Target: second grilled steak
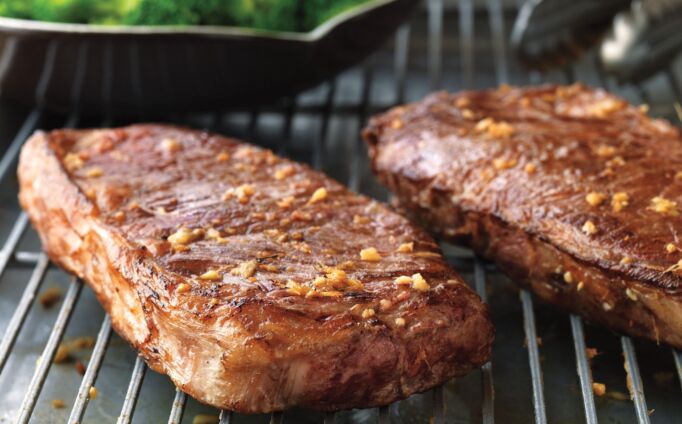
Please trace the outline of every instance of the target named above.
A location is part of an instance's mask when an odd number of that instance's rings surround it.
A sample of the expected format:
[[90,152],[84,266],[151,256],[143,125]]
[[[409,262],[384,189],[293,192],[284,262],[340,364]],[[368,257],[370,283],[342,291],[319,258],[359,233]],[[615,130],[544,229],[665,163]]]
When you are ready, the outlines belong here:
[[299,406],[330,410],[381,405],[433,387],[487,362],[494,334],[486,306],[444,261],[434,240],[383,205],[354,193],[320,173],[259,148],[203,132],[165,126],[139,125],[110,130],[66,130],[35,134],[23,148],[19,164],[20,200],[52,260],[87,281],[111,317],[114,329],[137,349],[153,369],[169,375],[176,385],[202,402],[239,412],[267,412]]
[[566,87],[504,88],[489,91],[433,94],[420,103],[399,107],[374,118],[365,132],[374,172],[396,194],[400,204],[440,237],[470,244],[476,251],[496,261],[504,271],[545,300],[608,327],[682,348],[682,215],[682,138],[680,131],[665,121],[649,119],[645,111],[601,90],[575,85]]

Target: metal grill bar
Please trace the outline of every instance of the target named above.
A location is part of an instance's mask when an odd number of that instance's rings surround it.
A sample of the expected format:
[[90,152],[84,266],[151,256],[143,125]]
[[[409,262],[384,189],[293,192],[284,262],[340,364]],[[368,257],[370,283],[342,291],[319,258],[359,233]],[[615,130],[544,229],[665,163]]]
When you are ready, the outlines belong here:
[[[492,367],[492,361],[487,362],[489,363],[484,364],[481,370],[483,394],[482,409],[482,416],[483,424],[493,424],[495,420],[494,417],[494,383]],[[485,271],[483,261],[477,257],[474,260],[474,277],[476,290],[483,302],[487,303],[487,297],[485,277]]]
[[[362,139],[356,136],[353,142],[353,154],[351,162],[351,173],[349,178],[348,185],[353,191],[359,191],[362,180],[363,173],[361,167],[363,161],[362,154],[363,144]],[[371,58],[363,68],[362,94],[359,118],[359,126],[366,120],[368,113],[368,103],[369,105],[374,69],[373,62]]]
[[232,418],[232,412],[230,411],[223,410],[220,412],[219,419],[219,424],[231,424]]
[[47,343],[39,359],[39,361],[21,406],[19,415],[16,422],[19,424],[23,424],[29,421],[34,408],[52,363],[53,359],[71,316],[82,289],[82,282],[75,277],[72,277],[67,293],[65,296],[56,321],[51,332]]
[[678,83],[677,79],[675,76],[675,72],[670,65],[670,67],[666,68],[666,75],[673,90],[676,100],[677,105],[682,102],[682,89]]
[[106,352],[112,331],[111,324],[111,319],[107,313],[104,318],[90,359],[86,371],[84,375],[68,422],[71,424],[76,424],[80,423],[85,413],[90,396],[90,389],[93,387]]
[[496,79],[499,84],[508,83],[508,70],[506,53],[504,23],[502,8],[499,0],[489,0],[487,3],[493,46],[495,65]]
[[386,406],[379,408],[379,414],[378,423],[381,424],[390,424],[391,420],[390,419],[389,408]]
[[129,384],[121,411],[116,424],[127,424],[131,422],[139,395],[139,393],[147,368],[143,359],[139,356],[137,356]]
[[411,27],[408,23],[399,28],[395,37],[394,67],[395,77],[395,91],[396,95],[395,100],[396,103],[404,103],[408,60],[409,58],[409,43]]
[[260,107],[254,106],[250,112],[249,125],[247,130],[248,138],[251,142],[255,142],[257,139],[257,125],[259,120],[260,112]]
[[49,260],[45,254],[42,254],[32,273],[20,300],[10,320],[0,345],[0,373],[3,370],[12,348],[22,327],[28,313],[45,274],[48,268]]
[[36,102],[38,106],[31,111],[24,123],[5,153],[0,163],[0,181],[3,180],[19,153],[21,147],[28,136],[36,126],[42,116],[42,106],[44,97],[52,75],[58,46],[58,42],[51,42],[48,47],[46,54],[45,63],[36,88]]
[[546,424],[547,420],[546,415],[544,393],[542,374],[539,357],[539,350],[538,346],[535,319],[531,296],[527,290],[523,289],[520,293],[524,319],[524,328],[526,337],[532,382],[534,405],[535,419],[537,424]]
[[283,422],[283,412],[273,412],[271,415],[270,424],[282,424]]
[[19,264],[34,264],[38,262],[42,253],[39,252],[18,251],[14,253],[14,260]]
[[433,400],[434,404],[433,408],[434,424],[445,424],[445,410],[444,399],[443,386],[437,386],[433,391]]
[[36,108],[30,112],[20,129],[0,161],[0,182],[4,179],[7,173],[11,168],[15,161],[23,144],[33,130],[35,129],[43,114],[41,109]]
[[171,411],[169,417],[168,424],[180,424],[183,416],[186,404],[187,398],[186,394],[176,387],[176,393],[172,405]]
[[12,229],[0,253],[0,277],[3,275],[7,265],[27,225],[28,219],[26,214],[22,212],[19,216],[12,228]]
[[283,135],[282,142],[278,150],[278,154],[283,155],[287,155],[288,148],[290,141],[294,115],[297,108],[297,97],[288,98],[284,109],[285,118],[283,128]]
[[682,385],[682,353],[674,349],[673,350],[673,355],[676,368],[679,380],[680,380],[680,384]]
[[644,394],[643,384],[641,378],[637,361],[634,347],[630,338],[626,336],[622,336],[621,341],[624,357],[624,364],[627,375],[628,383],[627,385],[635,405],[638,422],[641,424],[647,424],[650,422]]
[[328,85],[327,92],[323,106],[322,117],[322,122],[320,127],[320,131],[313,147],[313,167],[318,170],[322,169],[325,165],[324,160],[326,156],[326,139],[329,127],[329,123],[336,91],[336,79],[333,79]]
[[336,420],[336,414],[332,412],[326,412],[324,418],[324,423],[322,424],[335,424]]
[[434,90],[440,87],[442,76],[442,34],[443,12],[443,0],[428,0],[427,4],[429,40],[428,47],[429,66],[430,88]]
[[460,46],[462,69],[462,83],[465,88],[471,88],[473,85],[473,75],[474,59],[473,55],[474,49],[474,39],[473,34],[474,30],[473,7],[472,0],[460,0],[458,3],[459,7],[460,41]]
[[582,321],[580,317],[571,314],[570,318],[577,364],[577,369],[580,381],[585,411],[586,420],[588,424],[597,424],[597,419],[593,390],[592,387],[592,378],[589,360],[587,357],[585,339]]

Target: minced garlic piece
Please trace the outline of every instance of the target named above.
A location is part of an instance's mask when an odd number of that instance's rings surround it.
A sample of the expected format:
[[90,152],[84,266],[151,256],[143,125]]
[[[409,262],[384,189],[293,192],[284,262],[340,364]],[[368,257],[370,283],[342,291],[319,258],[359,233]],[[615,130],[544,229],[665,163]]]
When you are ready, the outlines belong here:
[[631,300],[633,301],[637,301],[638,299],[636,292],[629,288],[626,288],[625,292],[627,297]]
[[606,166],[611,168],[624,166],[626,163],[622,156],[616,156],[606,162]]
[[114,220],[120,223],[124,221],[126,216],[125,212],[120,210],[113,215]]
[[219,243],[223,244],[228,242],[228,239],[222,237],[221,232],[213,228],[208,228],[205,233],[207,238],[217,241]]
[[509,159],[499,158],[497,158],[493,160],[493,166],[498,170],[504,170],[512,168],[517,165],[517,160],[513,158]]
[[165,150],[170,153],[180,150],[182,146],[181,145],[176,139],[172,138],[166,138],[164,139],[163,139],[161,144],[164,150]]
[[426,281],[420,273],[417,273],[412,275],[412,287],[416,290],[423,292],[428,291],[430,288],[429,284]]
[[577,291],[581,291],[582,290],[584,286],[584,282],[582,281],[580,281],[577,286]]
[[277,201],[277,206],[283,209],[287,209],[290,208],[294,200],[295,200],[293,196],[289,196],[281,200]]
[[307,294],[307,292],[311,289],[308,287],[300,284],[292,280],[288,280],[286,283],[287,292],[288,292],[295,295],[301,296]]
[[597,349],[596,348],[588,347],[585,350],[586,355],[588,360],[590,360],[599,355],[599,353]]
[[66,362],[70,357],[70,349],[68,345],[64,343],[61,343],[58,347],[57,351],[53,359],[53,362],[58,364],[61,363]]
[[85,176],[89,178],[94,178],[99,177],[103,175],[103,172],[102,168],[98,167],[91,167],[85,172]]
[[396,326],[400,327],[404,327],[406,323],[405,319],[401,317],[399,317],[395,319],[395,322]]
[[490,126],[495,122],[492,118],[488,117],[483,119],[478,122],[474,128],[475,132],[483,132],[487,131]]
[[392,302],[386,299],[381,299],[379,303],[383,311],[391,308],[393,304],[392,303]]
[[252,277],[255,273],[257,268],[257,264],[256,260],[252,260],[243,262],[237,267],[231,270],[232,275],[239,275],[245,278]]
[[412,242],[408,242],[410,243],[403,243],[397,248],[396,252],[401,253],[409,253],[413,252],[414,247],[414,243]]
[[181,283],[176,287],[175,292],[178,293],[185,293],[189,291],[190,291],[191,287],[189,284],[185,283]]
[[605,194],[597,192],[590,192],[590,193],[586,195],[585,200],[592,206],[597,206],[601,204],[607,197]]
[[466,107],[470,105],[471,101],[468,97],[462,96],[464,97],[458,97],[455,102],[455,105],[460,108]]
[[597,233],[597,228],[593,222],[589,220],[584,223],[582,230],[585,234],[590,235]]
[[474,119],[475,115],[474,112],[468,109],[463,109],[462,111],[462,115],[465,119],[469,120]]
[[330,268],[332,269],[327,269],[325,277],[328,282],[333,285],[337,285],[346,283],[348,279],[347,280],[347,275],[345,271],[341,269],[335,268]]
[[327,198],[327,192],[326,188],[322,187],[316,190],[312,195],[308,203],[313,204],[322,201]]
[[253,186],[248,184],[245,184],[240,186],[235,189],[235,193],[240,203],[244,204],[249,202],[250,198],[255,192]]
[[408,276],[398,276],[394,281],[395,284],[398,285],[408,285],[412,284],[412,278]]
[[89,394],[89,399],[92,400],[96,399],[98,395],[98,392],[95,386],[90,386],[88,394]]
[[203,232],[202,230],[198,229],[191,230],[186,227],[182,227],[168,237],[167,239],[171,244],[185,245],[197,239],[202,236]]
[[611,204],[614,212],[619,212],[629,204],[629,195],[624,192],[617,192],[612,197]]
[[353,218],[353,223],[356,224],[366,224],[370,222],[370,220],[368,217],[360,215],[354,215]]
[[603,396],[606,392],[606,388],[605,384],[596,382],[592,382],[592,388],[595,395],[599,396]]
[[318,294],[322,297],[341,297],[342,295],[343,294],[339,291],[322,291]]
[[501,122],[495,123],[488,128],[488,133],[491,137],[500,138],[508,138],[514,134],[514,127],[510,124],[503,121],[499,121]]
[[528,174],[532,174],[536,172],[537,168],[537,166],[533,163],[527,163],[524,168],[524,171]]
[[222,162],[228,161],[230,158],[230,157],[229,153],[225,152],[222,152],[216,157],[217,161]]
[[47,309],[51,307],[61,299],[62,294],[60,290],[56,287],[52,287],[45,290],[39,297],[39,301],[43,307]]
[[282,180],[287,177],[291,175],[295,172],[295,168],[291,165],[287,165],[276,170],[274,174],[275,179],[278,180]]
[[591,115],[595,117],[603,118],[607,117],[613,113],[622,109],[626,106],[623,101],[612,98],[604,98],[590,105],[588,110]]
[[375,316],[375,310],[371,308],[366,308],[362,313],[362,318],[367,319],[372,317]]
[[361,260],[365,261],[376,262],[381,260],[382,258],[380,254],[378,252],[375,247],[368,247],[370,248],[362,249],[360,253]]
[[199,278],[202,280],[220,280],[222,277],[220,273],[218,271],[214,270],[209,270],[202,274]]
[[622,258],[620,262],[622,264],[631,264],[633,261],[634,260],[630,257],[626,256]]
[[477,123],[474,129],[477,132],[486,132],[490,136],[494,138],[507,138],[514,134],[514,127],[510,124],[504,121],[500,121],[496,122],[493,118],[485,118]]
[[563,274],[563,278],[566,283],[570,284],[574,282],[574,279],[572,273],[569,271],[568,271]]
[[666,251],[669,253],[673,253],[677,250],[677,246],[676,245],[672,243],[668,243],[665,247]]
[[192,424],[216,424],[220,422],[220,418],[216,415],[200,414],[199,415],[195,415],[192,421]]
[[605,301],[602,305],[603,310],[608,312],[609,311],[613,309],[613,305],[610,304],[606,302]]
[[610,157],[616,154],[616,148],[612,146],[602,144],[598,146],[596,150],[596,154],[600,157]]
[[74,153],[69,153],[64,156],[63,161],[64,166],[68,171],[72,172],[82,167],[84,163],[80,156]]
[[658,196],[651,199],[651,206],[648,208],[656,212],[667,215],[676,216],[679,214],[677,208],[677,202]]

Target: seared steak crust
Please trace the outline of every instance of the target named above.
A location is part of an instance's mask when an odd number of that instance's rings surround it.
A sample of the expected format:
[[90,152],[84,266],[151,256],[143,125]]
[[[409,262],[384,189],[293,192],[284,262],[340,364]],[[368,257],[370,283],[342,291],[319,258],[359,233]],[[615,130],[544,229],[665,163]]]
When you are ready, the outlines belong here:
[[682,347],[681,246],[682,142],[680,131],[665,121],[650,119],[642,108],[635,108],[607,92],[578,85],[559,87],[510,88],[453,94],[437,93],[416,104],[398,107],[372,119],[365,133],[375,174],[394,192],[402,205],[440,237],[472,245],[475,250],[498,262],[511,276],[532,288],[541,298],[617,330]]
[[[139,125],[117,129],[38,132],[25,144],[19,163],[20,199],[52,260],[87,282],[111,316],[115,330],[139,351],[153,370],[168,374],[178,387],[206,404],[247,413],[266,412],[298,406],[329,410],[382,405],[432,387],[483,364],[489,359],[493,332],[487,308],[444,261],[434,241],[387,207],[355,193],[310,168],[277,157],[271,152],[208,133],[167,126]],[[403,284],[394,283],[401,275]]]

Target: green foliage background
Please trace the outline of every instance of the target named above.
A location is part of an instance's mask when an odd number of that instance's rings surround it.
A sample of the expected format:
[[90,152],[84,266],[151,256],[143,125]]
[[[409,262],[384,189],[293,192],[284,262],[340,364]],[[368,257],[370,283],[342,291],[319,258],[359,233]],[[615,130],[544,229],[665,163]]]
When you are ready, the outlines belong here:
[[0,0],[0,16],[55,22],[103,24],[108,25],[227,25],[269,30],[302,32],[311,30],[326,20],[352,7],[369,0]]

